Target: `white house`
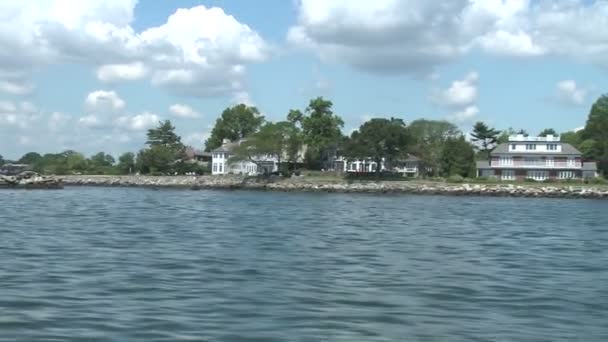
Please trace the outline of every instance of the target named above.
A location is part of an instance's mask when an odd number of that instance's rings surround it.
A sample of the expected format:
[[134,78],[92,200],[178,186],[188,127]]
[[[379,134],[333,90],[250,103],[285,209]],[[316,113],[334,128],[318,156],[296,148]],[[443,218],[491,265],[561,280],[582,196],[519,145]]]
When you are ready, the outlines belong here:
[[[377,168],[377,163],[370,159],[348,159],[342,156],[335,158],[333,165],[333,171],[342,172],[375,172]],[[420,166],[421,162],[420,159],[412,155],[408,155],[406,159],[396,161],[391,164],[393,164],[391,171],[403,174],[404,176],[415,177],[420,174]],[[381,171],[386,171],[388,170],[383,159],[380,164]]]
[[212,151],[212,161],[211,165],[212,169],[212,175],[238,174],[249,175],[254,175],[266,173],[275,172],[278,170],[278,159],[273,155],[254,156],[255,162],[248,160],[244,161],[232,162],[229,161],[232,152],[234,148],[240,145],[244,140],[233,142],[224,139],[222,146]]

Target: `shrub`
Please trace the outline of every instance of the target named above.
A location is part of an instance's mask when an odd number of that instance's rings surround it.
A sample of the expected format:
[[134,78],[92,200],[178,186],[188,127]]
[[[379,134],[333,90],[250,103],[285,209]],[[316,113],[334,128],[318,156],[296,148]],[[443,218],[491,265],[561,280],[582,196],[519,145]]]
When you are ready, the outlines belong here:
[[464,178],[462,176],[458,175],[451,175],[453,176],[449,176],[446,180],[446,182],[451,183],[462,183],[464,182]]
[[597,178],[593,178],[585,179],[584,183],[586,184],[603,185],[608,184],[608,182],[605,178],[599,177],[595,177]]
[[393,181],[400,181],[407,180],[401,173],[395,172],[389,172],[385,171],[380,173],[370,172],[348,172],[345,177],[348,180],[364,180]]

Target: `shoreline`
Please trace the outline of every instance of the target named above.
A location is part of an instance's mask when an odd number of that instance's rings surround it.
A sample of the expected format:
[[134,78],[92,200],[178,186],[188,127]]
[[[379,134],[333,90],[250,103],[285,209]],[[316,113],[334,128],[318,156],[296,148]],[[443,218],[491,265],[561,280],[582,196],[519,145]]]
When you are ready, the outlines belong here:
[[79,176],[70,176],[61,176],[64,186],[123,187],[174,188],[197,190],[245,190],[291,192],[361,193],[390,194],[413,194],[436,195],[506,197],[594,199],[608,199],[608,187],[587,185],[541,184],[469,184],[465,183],[459,184],[417,181],[348,182],[343,180],[327,180],[299,178],[295,179],[274,179],[261,180],[239,176]]

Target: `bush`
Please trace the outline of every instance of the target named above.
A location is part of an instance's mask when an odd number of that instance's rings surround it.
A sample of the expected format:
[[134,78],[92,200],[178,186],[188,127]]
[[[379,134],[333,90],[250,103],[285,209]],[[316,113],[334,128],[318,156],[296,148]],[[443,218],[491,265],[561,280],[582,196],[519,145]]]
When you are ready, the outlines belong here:
[[372,172],[347,172],[345,178],[348,180],[363,180],[363,181],[367,180],[372,181],[372,180],[381,181],[400,181],[407,180],[401,173],[395,172],[389,172],[385,171],[380,173]]
[[525,177],[524,182],[529,183],[537,183],[538,181],[532,178],[526,178]]
[[459,175],[451,175],[453,176],[449,176],[446,180],[446,182],[451,183],[463,183],[465,178]]
[[595,177],[597,178],[593,178],[585,179],[584,182],[586,184],[603,185],[608,184],[608,182],[605,178],[599,177]]

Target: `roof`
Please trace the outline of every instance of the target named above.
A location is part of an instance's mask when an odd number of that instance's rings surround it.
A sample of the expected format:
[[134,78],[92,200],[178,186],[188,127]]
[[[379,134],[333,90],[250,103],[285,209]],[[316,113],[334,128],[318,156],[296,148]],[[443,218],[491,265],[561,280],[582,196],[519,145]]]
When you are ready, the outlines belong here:
[[[575,147],[570,144],[566,143],[558,143],[563,147],[561,152],[552,151],[540,152],[525,152],[525,155],[545,155],[549,154],[554,155],[581,155],[581,152],[576,149]],[[497,146],[492,152],[492,154],[519,154],[520,152],[509,152],[509,146],[512,143],[502,143]]]
[[597,163],[595,162],[584,162],[582,168],[583,171],[592,171],[596,172],[597,170]]
[[490,166],[489,161],[485,160],[487,161],[477,161],[476,164],[476,168],[479,169],[490,169]]
[[408,156],[405,160],[405,161],[414,162],[420,161],[420,157],[419,159],[418,157],[411,154],[408,154]]
[[238,142],[230,142],[222,144],[221,146],[211,151],[212,152],[230,152],[236,147],[240,145],[240,141],[236,141]]

